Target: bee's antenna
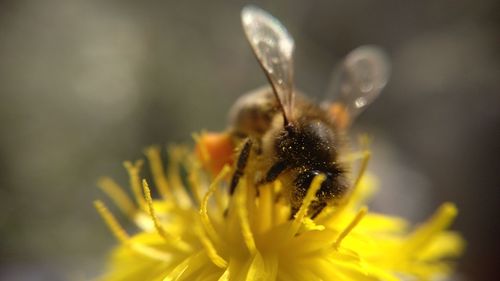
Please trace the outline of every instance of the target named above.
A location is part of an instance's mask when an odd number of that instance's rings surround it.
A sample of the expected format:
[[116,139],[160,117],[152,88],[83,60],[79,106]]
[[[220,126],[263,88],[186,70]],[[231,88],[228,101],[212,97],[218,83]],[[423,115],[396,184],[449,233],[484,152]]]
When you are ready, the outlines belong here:
[[[277,99],[279,106],[283,116],[284,122],[284,126],[287,127],[290,123],[288,115],[284,105],[279,97],[279,96],[278,92],[271,79],[265,70],[264,66],[263,68],[266,74],[266,77],[270,84],[274,94]],[[290,112],[291,114],[291,109]]]

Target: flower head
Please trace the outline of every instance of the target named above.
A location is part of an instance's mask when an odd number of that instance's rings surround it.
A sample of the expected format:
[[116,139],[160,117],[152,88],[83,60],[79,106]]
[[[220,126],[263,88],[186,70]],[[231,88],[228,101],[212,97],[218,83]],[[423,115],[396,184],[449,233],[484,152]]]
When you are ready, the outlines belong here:
[[[227,190],[227,179],[232,169],[226,166],[213,180],[187,149],[178,147],[170,149],[170,162],[165,172],[158,147],[150,147],[145,150],[153,180],[142,179],[140,173],[143,165],[142,161],[125,163],[135,201],[134,203],[115,182],[107,178],[100,180],[100,186],[116,204],[138,227],[139,231],[134,236],[127,233],[101,201],[95,201],[96,207],[121,244],[113,251],[104,280],[309,280],[397,280],[411,278],[418,280],[428,280],[448,274],[452,266],[446,259],[460,254],[463,243],[459,235],[446,230],[458,212],[452,203],[444,203],[428,221],[411,229],[403,219],[370,212],[364,204],[373,190],[374,180],[362,170],[356,180],[352,191],[341,205],[327,208],[313,220],[307,214],[308,207],[324,179],[321,175],[314,179],[300,209],[294,217],[290,220],[290,204],[279,194],[283,187],[279,181],[264,185],[258,185],[248,177],[244,176],[233,195],[229,196]],[[159,196],[156,200],[152,195],[153,183]]]

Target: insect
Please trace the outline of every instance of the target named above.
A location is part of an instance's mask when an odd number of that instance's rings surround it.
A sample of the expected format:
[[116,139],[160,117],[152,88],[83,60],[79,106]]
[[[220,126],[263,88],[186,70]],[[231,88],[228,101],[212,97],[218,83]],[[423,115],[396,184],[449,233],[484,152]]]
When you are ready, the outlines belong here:
[[[260,8],[253,6],[246,6],[242,11],[241,17],[243,28],[249,43],[269,82],[269,86],[261,88],[241,96],[231,109],[229,127],[225,133],[206,136],[204,144],[214,160],[212,167],[218,168],[225,163],[235,162],[235,170],[230,183],[230,193],[232,193],[246,169],[262,184],[273,181],[278,178],[288,187],[284,192],[290,203],[292,216],[298,211],[314,177],[322,173],[326,177],[309,209],[310,216],[314,218],[318,214],[329,204],[336,204],[348,192],[350,184],[347,175],[347,166],[340,161],[346,131],[359,113],[377,97],[386,84],[389,76],[389,65],[385,54],[374,46],[362,46],[350,52],[336,70],[332,90],[337,98],[317,104],[295,89],[293,82],[293,59],[294,41],[283,25],[275,18]],[[234,147],[241,147],[236,159],[232,158]],[[250,164],[253,169],[247,169]]]

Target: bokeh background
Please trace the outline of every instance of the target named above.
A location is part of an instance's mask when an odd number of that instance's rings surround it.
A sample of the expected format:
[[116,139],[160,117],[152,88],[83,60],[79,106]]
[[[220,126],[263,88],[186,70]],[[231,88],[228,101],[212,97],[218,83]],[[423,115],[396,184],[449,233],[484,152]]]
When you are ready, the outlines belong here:
[[[239,16],[242,6],[251,1],[190,1],[2,0],[0,4],[0,280],[85,280],[96,276],[103,268],[104,258],[115,242],[92,206],[92,201],[103,196],[94,184],[101,175],[111,175],[123,184],[128,181],[120,162],[141,157],[145,145],[191,141],[190,134],[201,129],[220,130],[225,127],[227,110],[241,94],[266,82],[243,36]],[[499,214],[500,100],[500,1],[448,0],[401,1],[337,0],[333,1],[252,1],[281,19],[296,39],[296,85],[320,101],[327,87],[331,69],[350,50],[362,44],[378,44],[388,51],[393,64],[392,79],[383,95],[360,117],[353,133],[366,132],[374,137],[372,171],[380,178],[381,188],[372,205],[373,209],[404,216],[415,222],[424,220],[444,201],[456,202],[461,212],[453,228],[462,232],[468,241],[467,253],[459,262],[455,280],[498,280],[497,266],[500,259],[498,219]]]

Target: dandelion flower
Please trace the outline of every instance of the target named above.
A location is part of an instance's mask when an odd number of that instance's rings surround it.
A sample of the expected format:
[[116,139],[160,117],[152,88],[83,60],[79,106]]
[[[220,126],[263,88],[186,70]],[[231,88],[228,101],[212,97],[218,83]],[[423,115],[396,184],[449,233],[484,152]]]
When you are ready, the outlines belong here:
[[404,219],[370,212],[365,205],[373,190],[374,180],[362,170],[346,200],[339,206],[325,208],[321,214],[312,220],[306,212],[324,177],[319,176],[313,180],[300,209],[294,217],[290,219],[290,204],[279,195],[282,188],[280,180],[260,187],[256,196],[257,183],[244,175],[234,194],[229,196],[227,190],[228,178],[233,170],[226,165],[213,179],[188,149],[180,147],[170,148],[168,168],[161,160],[160,147],[153,146],[145,150],[152,178],[144,180],[141,176],[143,161],[124,163],[129,175],[133,201],[117,183],[108,178],[102,179],[98,184],[110,197],[119,209],[137,225],[138,230],[133,234],[128,234],[102,201],[96,201],[95,206],[120,243],[112,252],[103,280],[245,280],[249,281],[264,280],[357,280],[431,280],[448,275],[454,266],[449,259],[460,255],[464,243],[459,234],[446,230],[458,212],[452,203],[445,203],[426,222],[411,228]]

